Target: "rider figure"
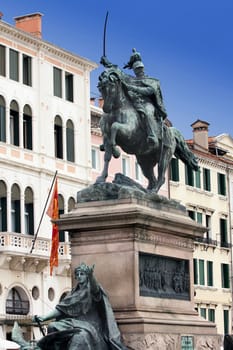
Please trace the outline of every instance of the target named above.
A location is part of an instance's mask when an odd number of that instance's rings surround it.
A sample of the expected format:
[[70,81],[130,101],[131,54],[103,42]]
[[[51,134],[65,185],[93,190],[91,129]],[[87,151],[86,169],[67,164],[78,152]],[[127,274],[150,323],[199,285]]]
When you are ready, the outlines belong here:
[[[158,146],[159,140],[159,135],[161,135],[161,130],[158,126],[160,125],[162,129],[162,122],[167,116],[165,108],[163,104],[163,100],[159,80],[146,76],[144,72],[144,65],[141,59],[141,54],[134,49],[129,61],[123,68],[134,69],[135,77],[126,76],[123,83],[127,90],[134,106],[141,116],[142,122],[146,130],[148,143],[150,146],[154,147]],[[101,57],[101,63],[107,68],[114,68],[119,69],[116,65],[112,64],[106,57]]]

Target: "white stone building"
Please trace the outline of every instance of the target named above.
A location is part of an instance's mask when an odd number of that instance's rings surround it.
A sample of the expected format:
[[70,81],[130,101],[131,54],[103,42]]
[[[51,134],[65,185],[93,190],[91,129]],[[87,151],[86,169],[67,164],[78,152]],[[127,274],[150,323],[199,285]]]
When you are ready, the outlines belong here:
[[178,200],[185,205],[191,218],[195,220],[209,229],[206,233],[204,238],[195,242],[194,259],[194,276],[195,294],[194,299],[196,308],[201,316],[212,322],[216,322],[218,334],[222,335],[231,333],[232,325],[232,236],[232,200],[233,178],[233,139],[228,135],[222,135],[215,137],[208,137],[208,128],[209,124],[204,121],[198,120],[192,124],[193,130],[193,139],[187,141],[193,151],[199,159],[200,170],[195,172],[185,166],[181,162],[174,158],[171,165],[170,179],[170,197]]
[[[91,144],[90,121],[90,72],[97,67],[95,63],[42,40],[41,35],[41,13],[15,18],[15,27],[0,20],[0,163],[1,169],[0,180],[0,327],[4,337],[9,338],[14,319],[20,319],[24,325],[24,331],[28,338],[32,337],[30,324],[32,315],[44,313],[50,310],[71,287],[68,233],[60,231],[59,267],[55,269],[54,276],[49,276],[49,263],[52,227],[49,217],[45,214],[42,220],[41,218],[55,172],[58,171],[59,213],[67,212],[74,206],[77,191],[91,183]],[[34,250],[31,253],[32,241],[41,221]],[[34,337],[40,337],[39,333]]]

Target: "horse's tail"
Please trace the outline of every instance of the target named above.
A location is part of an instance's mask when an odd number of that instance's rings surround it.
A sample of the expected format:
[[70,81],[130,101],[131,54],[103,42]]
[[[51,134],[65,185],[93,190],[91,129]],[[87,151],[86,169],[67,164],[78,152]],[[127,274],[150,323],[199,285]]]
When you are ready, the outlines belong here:
[[181,159],[185,164],[190,166],[193,170],[197,171],[199,168],[198,163],[198,159],[189,148],[186,143],[185,140],[179,130],[173,127],[171,128],[175,138],[176,142],[176,148],[174,154],[177,158]]

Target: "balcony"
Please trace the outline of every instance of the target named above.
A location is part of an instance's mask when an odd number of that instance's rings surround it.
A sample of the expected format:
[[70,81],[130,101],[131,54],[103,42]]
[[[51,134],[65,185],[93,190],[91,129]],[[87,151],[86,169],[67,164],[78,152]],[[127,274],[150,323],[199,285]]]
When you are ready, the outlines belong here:
[[220,245],[221,248],[225,248],[230,249],[232,246],[232,244],[228,242],[222,241],[221,240]]
[[[34,272],[40,272],[48,266],[49,262],[51,247],[51,241],[50,239],[38,237],[35,242],[34,247],[31,253],[31,248],[33,243],[34,237],[32,236],[17,233],[5,232],[0,232],[0,268],[7,268],[11,270],[27,271]],[[59,271],[68,271],[70,264],[71,260],[70,249],[70,244],[67,242],[61,242],[59,245]]]
[[211,240],[213,239],[206,237],[208,238],[204,237],[196,237],[195,239],[195,243],[196,242],[203,244],[209,245],[211,246],[215,246],[216,248],[217,244],[217,240]]
[[9,314],[26,315],[29,313],[29,301],[25,300],[17,300],[7,299],[6,302],[6,313]]

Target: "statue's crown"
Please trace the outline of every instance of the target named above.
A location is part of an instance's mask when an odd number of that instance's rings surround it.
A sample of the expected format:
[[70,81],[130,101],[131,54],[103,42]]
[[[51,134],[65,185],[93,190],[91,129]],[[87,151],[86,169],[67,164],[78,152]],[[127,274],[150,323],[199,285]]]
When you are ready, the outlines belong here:
[[82,262],[79,266],[75,268],[75,273],[79,271],[85,272],[87,274],[91,274],[89,273],[93,272],[94,268],[94,265],[90,267],[84,263]]

